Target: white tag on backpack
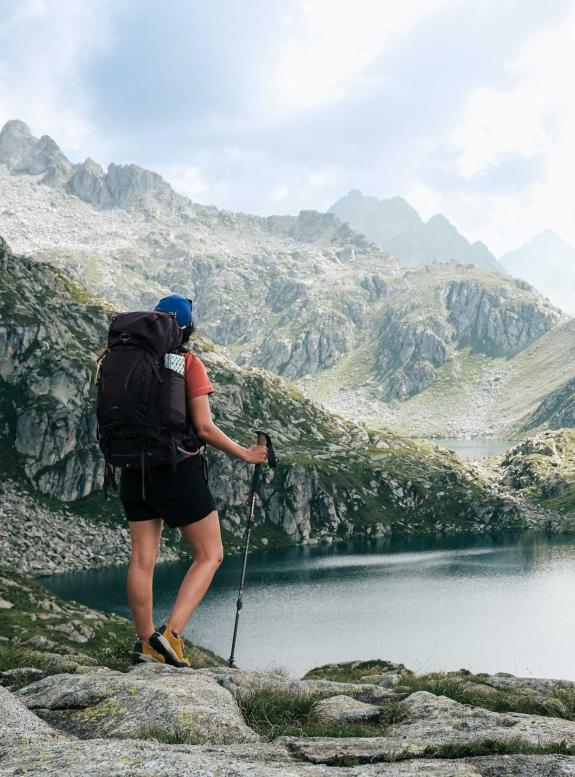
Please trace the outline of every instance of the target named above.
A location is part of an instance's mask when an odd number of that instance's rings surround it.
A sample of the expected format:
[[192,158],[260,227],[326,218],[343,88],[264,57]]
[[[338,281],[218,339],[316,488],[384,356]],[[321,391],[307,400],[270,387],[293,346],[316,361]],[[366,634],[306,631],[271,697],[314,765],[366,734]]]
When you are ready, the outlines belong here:
[[164,366],[169,369],[183,376],[185,373],[185,357],[179,354],[167,353],[164,358]]

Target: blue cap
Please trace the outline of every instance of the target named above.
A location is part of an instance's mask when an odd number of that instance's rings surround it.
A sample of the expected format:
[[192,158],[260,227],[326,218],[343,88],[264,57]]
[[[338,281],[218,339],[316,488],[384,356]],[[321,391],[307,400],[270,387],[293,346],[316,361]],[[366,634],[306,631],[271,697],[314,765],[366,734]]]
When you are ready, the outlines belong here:
[[184,329],[190,325],[193,321],[192,312],[192,301],[177,294],[174,294],[161,299],[154,309],[156,311],[161,311],[173,314],[180,328]]

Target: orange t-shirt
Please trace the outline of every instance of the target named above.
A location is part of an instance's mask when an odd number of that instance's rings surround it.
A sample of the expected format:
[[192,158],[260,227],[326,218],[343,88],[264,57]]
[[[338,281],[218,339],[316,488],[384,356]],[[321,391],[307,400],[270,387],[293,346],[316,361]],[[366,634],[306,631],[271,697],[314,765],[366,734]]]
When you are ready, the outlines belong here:
[[186,396],[190,398],[213,393],[214,389],[210,381],[205,367],[203,363],[198,357],[191,353],[184,353],[185,361],[185,374]]

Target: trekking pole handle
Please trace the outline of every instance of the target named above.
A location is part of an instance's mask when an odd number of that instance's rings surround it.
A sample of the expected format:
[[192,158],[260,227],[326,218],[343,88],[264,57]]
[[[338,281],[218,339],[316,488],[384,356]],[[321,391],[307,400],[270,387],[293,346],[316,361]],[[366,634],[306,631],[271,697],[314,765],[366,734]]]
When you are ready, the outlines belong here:
[[271,436],[266,432],[262,430],[256,430],[257,440],[257,445],[266,445],[267,449],[267,453],[268,465],[272,468],[276,467],[277,462],[277,458],[274,451],[271,440]]

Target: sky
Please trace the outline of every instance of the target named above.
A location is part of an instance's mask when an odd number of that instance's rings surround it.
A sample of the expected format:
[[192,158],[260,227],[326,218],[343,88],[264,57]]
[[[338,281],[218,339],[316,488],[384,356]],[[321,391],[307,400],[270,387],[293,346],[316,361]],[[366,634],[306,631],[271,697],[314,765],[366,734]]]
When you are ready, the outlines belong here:
[[353,187],[376,197],[404,196],[426,219],[440,211],[470,240],[483,240],[498,257],[548,227],[575,244],[573,185],[575,178],[575,0],[267,0],[50,0],[0,0],[0,124],[15,117],[25,121],[35,135],[49,134],[74,162],[91,157],[102,163],[134,163],[160,172],[178,191],[199,202],[251,213],[296,213],[302,209],[325,210]]

